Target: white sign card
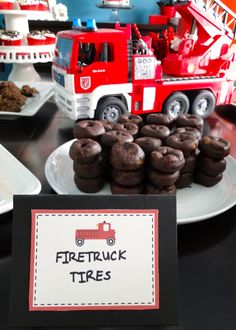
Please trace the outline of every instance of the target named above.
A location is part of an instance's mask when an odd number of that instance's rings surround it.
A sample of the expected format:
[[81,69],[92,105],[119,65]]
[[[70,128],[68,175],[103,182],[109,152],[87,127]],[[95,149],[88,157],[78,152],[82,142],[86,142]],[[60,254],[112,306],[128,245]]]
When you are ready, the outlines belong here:
[[29,311],[38,311],[100,310],[127,309],[132,310],[159,309],[159,272],[158,249],[158,210],[107,210],[32,210],[30,276]]

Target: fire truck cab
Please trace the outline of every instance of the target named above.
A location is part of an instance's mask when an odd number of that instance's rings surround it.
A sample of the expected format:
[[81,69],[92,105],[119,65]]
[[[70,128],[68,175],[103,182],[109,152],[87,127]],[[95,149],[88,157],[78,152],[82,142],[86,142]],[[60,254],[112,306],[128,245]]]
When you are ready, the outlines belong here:
[[[97,29],[93,22],[89,21],[87,26],[82,26],[80,22],[76,23],[73,30],[59,32],[56,47],[52,70],[55,89],[55,99],[58,106],[69,117],[74,120],[88,118],[106,119],[110,121],[116,121],[119,115],[128,112],[135,114],[143,114],[162,111],[169,114],[173,117],[189,112],[206,117],[213,111],[216,105],[231,104],[235,76],[229,75],[231,65],[235,58],[235,54],[230,52],[230,47],[235,37],[236,25],[236,15],[231,11],[219,0],[188,0],[184,1],[175,0],[175,7],[185,22],[186,27],[184,33],[176,35],[174,40],[168,40],[168,47],[164,58],[158,60],[159,44],[155,50],[151,36],[143,37],[136,31],[139,40],[132,41],[131,34],[131,25],[121,26],[117,23],[114,29]],[[171,48],[177,40],[178,44]]]
[[59,107],[72,119],[83,118],[103,118],[107,117],[112,118],[117,116],[117,111],[125,112],[130,108],[132,87],[130,73],[132,69],[128,67],[132,64],[127,59],[129,55],[130,33],[130,27],[124,30],[105,29],[101,29],[91,32],[91,29],[77,29],[59,33],[56,47],[54,63],[52,70],[53,78],[56,84],[56,101]]

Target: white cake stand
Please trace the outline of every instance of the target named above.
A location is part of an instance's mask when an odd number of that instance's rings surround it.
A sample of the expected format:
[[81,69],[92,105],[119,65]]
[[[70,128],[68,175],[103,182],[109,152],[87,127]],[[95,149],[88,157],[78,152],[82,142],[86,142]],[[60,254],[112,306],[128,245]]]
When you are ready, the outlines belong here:
[[118,22],[120,21],[119,16],[119,9],[132,9],[133,7],[133,5],[117,5],[107,4],[109,5],[103,4],[97,4],[95,5],[99,8],[106,9],[111,9],[110,23],[111,22]]
[[29,17],[35,17],[35,19],[42,19],[51,20],[52,18],[50,11],[24,11],[17,8],[13,10],[0,10],[0,14],[3,14],[5,19],[6,30],[14,30],[19,32],[23,35],[22,46],[0,46],[0,62],[5,63],[12,63],[13,65],[12,70],[8,78],[9,80],[16,81],[23,81],[34,82],[42,80],[39,75],[36,71],[33,65],[35,63],[43,63],[52,61],[54,52],[54,44],[50,45],[28,46],[26,37],[29,32],[29,28],[28,21]]

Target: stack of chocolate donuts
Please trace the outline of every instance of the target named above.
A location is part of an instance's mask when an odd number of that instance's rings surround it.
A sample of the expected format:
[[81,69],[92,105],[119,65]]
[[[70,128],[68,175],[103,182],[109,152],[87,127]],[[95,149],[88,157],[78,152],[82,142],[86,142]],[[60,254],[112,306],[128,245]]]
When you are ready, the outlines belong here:
[[185,163],[183,167],[180,171],[179,179],[176,182],[176,186],[178,189],[188,187],[191,185],[194,179],[194,172],[196,164],[196,156],[198,144],[202,134],[203,128],[203,119],[197,116],[189,114],[184,115],[180,115],[176,118],[175,123],[175,127],[174,134],[169,137],[166,142],[166,145],[182,151],[184,155],[185,159]]
[[184,166],[185,160],[182,151],[166,146],[163,146],[152,152],[150,158],[150,166],[147,171],[148,175],[149,182],[146,187],[146,191],[148,194],[167,193],[175,193],[176,189],[175,183],[179,177],[180,169]]
[[226,162],[225,157],[229,155],[230,149],[230,143],[227,141],[217,137],[210,136],[206,136],[201,140],[199,144],[199,148],[200,152],[197,157],[197,164],[195,172],[195,182],[205,186],[209,187],[213,186],[219,182],[220,182],[223,176],[223,173],[226,167]]
[[112,173],[111,190],[113,194],[141,194],[143,191],[143,189],[145,174],[144,164],[145,160],[145,153],[138,144],[130,142],[117,142],[112,148],[110,158],[110,162],[112,166]]
[[[69,153],[73,161],[73,166],[75,174],[74,180],[80,190],[86,192],[96,192],[101,189],[105,181],[110,182],[112,194],[138,194],[143,193],[152,194],[175,193],[177,188],[190,187],[195,177],[197,182],[206,185],[199,180],[199,172],[209,175],[210,169],[205,163],[204,139],[200,140],[203,128],[203,119],[196,115],[182,115],[174,119],[166,114],[156,113],[150,114],[143,118],[138,115],[126,114],[120,116],[116,124],[103,120],[83,120],[76,123],[73,132],[76,139],[72,144]],[[221,160],[229,153],[229,147],[222,158],[214,158],[214,163],[217,163],[217,169],[210,176],[219,176],[219,170],[223,171],[225,167],[225,159]],[[218,140],[214,142],[218,145],[224,143]],[[200,167],[208,168],[204,173]],[[82,159],[88,153],[89,157]],[[193,174],[197,166],[196,175]],[[199,148],[201,152],[198,157]],[[229,142],[225,141],[228,147]]]
[[89,193],[94,193],[100,190],[103,186],[106,181],[105,174],[105,161],[102,155],[102,149],[100,143],[97,141],[102,134],[106,132],[102,124],[103,123],[92,121],[81,121],[76,124],[73,131],[74,136],[76,139],[72,144],[70,148],[69,155],[73,161],[74,179],[76,185],[81,191]]

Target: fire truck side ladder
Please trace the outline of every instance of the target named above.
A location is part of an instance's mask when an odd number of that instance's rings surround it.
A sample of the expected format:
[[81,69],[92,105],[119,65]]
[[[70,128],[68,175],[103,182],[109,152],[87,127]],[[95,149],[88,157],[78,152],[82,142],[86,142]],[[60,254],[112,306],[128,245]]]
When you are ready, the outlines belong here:
[[[236,32],[236,14],[231,10],[224,4],[219,0],[207,0],[205,5],[202,7],[207,11],[212,11],[213,15],[216,19],[216,20],[220,20],[223,24],[224,28],[227,32],[232,32],[233,34],[233,38],[235,38]],[[199,0],[195,0],[196,4]],[[233,28],[231,27],[229,26],[233,26]]]
[[[181,7],[182,6],[187,5],[193,16],[197,19],[197,16],[201,16],[201,18],[206,20],[209,24],[209,18],[211,23],[214,27],[218,26],[219,31],[223,30],[228,33],[228,34],[233,40],[236,35],[236,14],[231,10],[223,3],[219,0],[188,0],[184,1],[178,0],[174,0],[174,4]],[[205,13],[205,16],[202,14]]]

